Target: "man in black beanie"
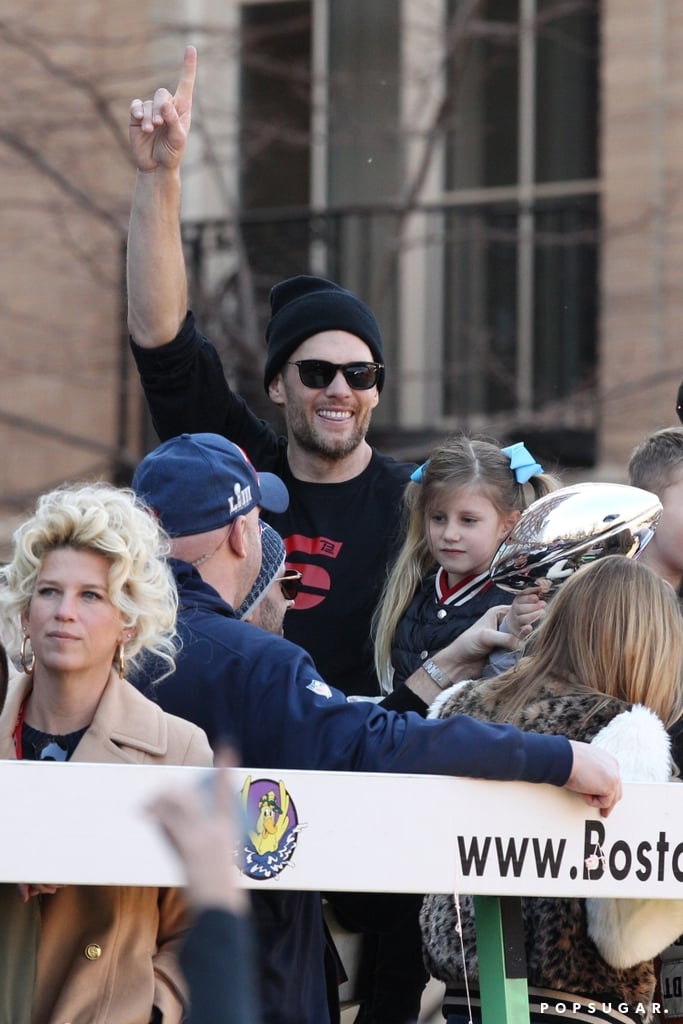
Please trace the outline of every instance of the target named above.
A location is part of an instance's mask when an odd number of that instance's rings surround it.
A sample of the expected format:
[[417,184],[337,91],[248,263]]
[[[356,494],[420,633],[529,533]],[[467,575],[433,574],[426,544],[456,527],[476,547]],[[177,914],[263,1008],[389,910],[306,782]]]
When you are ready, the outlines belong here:
[[[290,507],[284,514],[268,514],[268,521],[285,540],[288,566],[303,572],[302,589],[285,621],[285,636],[309,650],[325,679],[349,695],[377,696],[378,692],[369,627],[398,535],[403,490],[414,467],[397,462],[369,446],[366,436],[384,381],[383,348],[379,324],[369,307],[351,292],[324,278],[300,275],[275,285],[270,297],[272,315],[266,333],[265,390],[285,416],[286,438],[250,411],[243,399],[230,389],[214,345],[199,332],[187,307],[187,287],[179,224],[180,202],[180,166],[189,129],[196,54],[189,46],[176,96],[159,89],[154,101],[134,101],[131,110],[131,146],[138,170],[130,225],[128,259],[129,326],[133,350],[156,430],[162,441],[184,432],[212,432],[224,435],[244,449],[257,469],[281,475],[290,493]],[[424,703],[408,694],[402,708],[424,712]]]
[[[370,447],[365,437],[385,379],[381,331],[372,310],[353,293],[326,279],[302,275],[279,283],[271,291],[264,384],[270,399],[283,410],[287,435],[280,438],[270,425],[257,417],[229,387],[215,347],[198,330],[187,308],[187,285],[180,231],[180,168],[189,129],[197,53],[189,46],[176,96],[159,89],[152,100],[131,104],[130,141],[138,172],[129,231],[128,264],[129,327],[133,351],[157,433],[162,441],[183,433],[217,432],[243,447],[257,470],[278,474],[286,484],[291,498],[286,513],[268,513],[268,521],[285,541],[288,567],[303,572],[302,588],[284,622],[285,635],[310,653],[323,678],[348,695],[378,696],[369,627],[394,548],[398,543],[403,490],[414,467],[397,462]],[[351,904],[338,896],[335,908],[360,930],[386,927],[375,962],[388,965],[389,971],[378,970],[361,1019],[377,1024],[395,1024],[417,1018],[425,979],[415,897],[394,897],[379,908],[367,896]],[[426,704],[437,692],[430,677],[418,670],[417,691],[404,687],[387,699],[388,706],[426,714]]]

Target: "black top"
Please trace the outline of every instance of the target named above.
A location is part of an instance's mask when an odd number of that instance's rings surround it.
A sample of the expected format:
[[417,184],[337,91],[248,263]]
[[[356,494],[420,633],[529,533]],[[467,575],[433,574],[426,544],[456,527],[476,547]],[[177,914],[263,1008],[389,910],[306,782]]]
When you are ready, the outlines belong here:
[[69,760],[88,727],[63,735],[49,734],[36,729],[24,722],[22,726],[22,759],[32,760],[65,761]]

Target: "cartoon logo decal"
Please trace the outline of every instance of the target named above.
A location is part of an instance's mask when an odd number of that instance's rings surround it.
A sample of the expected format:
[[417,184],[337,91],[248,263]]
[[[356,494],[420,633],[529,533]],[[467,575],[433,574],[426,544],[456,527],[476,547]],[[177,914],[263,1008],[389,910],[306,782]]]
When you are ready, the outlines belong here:
[[253,779],[248,775],[241,790],[241,801],[245,819],[246,831],[243,862],[240,866],[243,873],[254,879],[269,879],[279,874],[287,865],[294,853],[299,832],[303,826],[299,824],[296,809],[283,781],[276,782],[270,779]]

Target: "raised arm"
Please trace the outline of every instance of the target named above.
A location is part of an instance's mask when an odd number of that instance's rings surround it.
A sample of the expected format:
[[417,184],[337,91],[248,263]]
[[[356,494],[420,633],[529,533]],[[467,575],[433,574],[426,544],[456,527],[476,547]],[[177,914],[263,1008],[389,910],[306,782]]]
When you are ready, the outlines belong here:
[[153,349],[174,339],[185,317],[187,306],[187,284],[180,230],[180,170],[190,129],[193,91],[196,74],[197,55],[194,46],[188,46],[185,51],[182,73],[174,96],[165,88],[157,89],[152,100],[134,99],[130,108],[129,133],[131,149],[137,168],[128,239],[127,285],[128,289],[128,328],[137,345]]

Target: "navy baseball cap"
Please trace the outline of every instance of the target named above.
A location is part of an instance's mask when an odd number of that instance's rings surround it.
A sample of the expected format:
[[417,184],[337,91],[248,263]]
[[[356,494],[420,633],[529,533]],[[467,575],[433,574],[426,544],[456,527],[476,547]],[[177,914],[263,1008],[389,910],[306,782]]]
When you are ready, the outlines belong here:
[[132,483],[133,490],[154,510],[168,534],[173,537],[191,536],[218,529],[257,506],[272,512],[284,512],[290,502],[287,488],[280,478],[270,473],[257,473],[242,449],[220,435],[209,433],[181,434],[163,443],[144,458],[136,469]]

